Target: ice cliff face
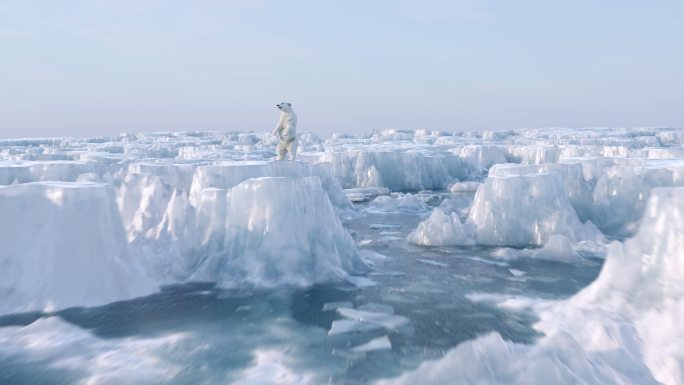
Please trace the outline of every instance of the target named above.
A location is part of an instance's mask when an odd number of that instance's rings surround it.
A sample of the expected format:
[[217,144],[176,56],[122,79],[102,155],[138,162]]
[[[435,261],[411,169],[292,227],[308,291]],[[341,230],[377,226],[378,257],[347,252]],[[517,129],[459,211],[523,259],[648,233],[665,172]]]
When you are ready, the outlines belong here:
[[[9,161],[2,167],[7,185],[0,187],[0,236],[7,245],[0,253],[3,301],[0,313],[39,310],[54,310],[74,306],[92,306],[154,293],[160,285],[198,280],[215,282],[224,287],[271,287],[283,285],[305,286],[328,280],[343,279],[352,268],[361,266],[355,243],[337,216],[354,215],[354,210],[327,165],[290,162],[275,163],[260,161],[206,163],[134,161],[124,160],[110,164],[105,162],[47,162],[38,167],[34,162]],[[58,180],[54,182],[38,182],[46,179]]]
[[580,344],[590,349],[601,350],[615,349],[618,344],[635,356],[642,355],[654,378],[665,384],[681,384],[684,380],[684,330],[680,326],[684,318],[684,285],[681,278],[684,273],[684,188],[656,188],[651,193],[640,228],[634,237],[624,242],[611,244],[606,261],[600,274],[596,281],[569,300],[566,309],[562,306],[543,314],[540,326],[543,330],[552,330],[557,324],[569,325]]
[[271,287],[285,285],[309,285],[316,282],[343,278],[359,261],[354,241],[338,219],[318,177],[310,177],[299,179],[280,177],[264,177],[245,181],[230,190],[205,191],[198,208],[199,246],[191,255],[196,260],[192,261],[192,280],[219,282],[222,286],[238,286],[246,283],[261,287]]
[[[654,187],[673,187],[684,186],[684,163],[680,160],[650,160],[634,158],[577,158],[554,164],[523,165],[517,164],[499,164],[489,168],[489,176],[479,185],[468,217],[462,224],[465,237],[457,235],[447,243],[465,245],[472,241],[483,245],[520,247],[544,245],[551,236],[560,235],[574,242],[583,241],[605,243],[604,235],[619,237],[633,235],[644,213],[650,192]],[[423,245],[443,245],[445,241],[433,242],[424,236],[421,241],[409,241]],[[436,226],[437,217],[427,219],[421,226]]]
[[56,182],[35,182],[0,187],[0,230],[3,246],[0,250],[0,313],[16,312],[34,310],[52,310],[75,306],[92,306],[145,295],[157,290],[155,283],[145,274],[136,256],[129,252],[122,223],[115,202],[114,190],[110,185],[94,183]]

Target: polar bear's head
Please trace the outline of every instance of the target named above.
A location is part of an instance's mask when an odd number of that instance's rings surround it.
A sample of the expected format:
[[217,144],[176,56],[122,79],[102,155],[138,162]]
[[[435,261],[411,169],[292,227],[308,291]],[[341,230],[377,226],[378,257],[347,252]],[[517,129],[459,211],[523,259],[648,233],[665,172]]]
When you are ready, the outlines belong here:
[[291,109],[292,105],[290,103],[286,102],[282,102],[276,105],[276,107],[280,110],[286,112],[290,112],[293,110]]

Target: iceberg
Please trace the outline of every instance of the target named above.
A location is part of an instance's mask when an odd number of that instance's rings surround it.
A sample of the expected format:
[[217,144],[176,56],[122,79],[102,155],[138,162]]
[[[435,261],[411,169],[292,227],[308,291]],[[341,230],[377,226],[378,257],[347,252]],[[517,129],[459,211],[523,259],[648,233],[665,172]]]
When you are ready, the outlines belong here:
[[563,235],[557,234],[552,234],[542,248],[535,250],[531,253],[531,257],[537,259],[567,262],[574,262],[583,258],[574,249],[569,239]]
[[246,284],[258,287],[272,287],[282,285],[306,286],[322,281],[343,279],[349,271],[362,266],[355,243],[336,215],[318,176],[299,179],[282,177],[264,177],[247,180],[228,190],[213,189],[198,197],[198,238],[202,241],[189,256],[188,266],[192,267],[190,280],[217,282],[224,287]]
[[31,311],[51,311],[76,306],[93,306],[150,294],[158,290],[157,286],[146,274],[129,250],[121,220],[116,206],[114,189],[109,185],[98,183],[52,182],[34,182],[0,187],[0,242],[4,245],[0,250],[0,305],[0,314]]
[[443,246],[470,245],[474,243],[465,233],[458,217],[455,213],[447,214],[440,208],[435,208],[429,218],[419,224],[418,227],[407,236],[407,241],[414,244],[428,246]]
[[603,236],[599,230],[589,222],[582,223],[579,218],[569,199],[561,179],[557,173],[544,173],[520,175],[511,174],[500,176],[495,174],[487,178],[476,194],[465,227],[467,233],[471,232],[479,245],[524,247],[531,245],[543,245],[554,234],[560,234],[575,242],[583,240],[601,241]]

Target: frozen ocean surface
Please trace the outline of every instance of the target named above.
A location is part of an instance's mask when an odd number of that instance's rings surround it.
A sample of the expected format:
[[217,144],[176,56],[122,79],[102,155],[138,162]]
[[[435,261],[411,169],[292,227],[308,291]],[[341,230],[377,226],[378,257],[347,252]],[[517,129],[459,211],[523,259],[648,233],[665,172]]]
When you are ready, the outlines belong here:
[[487,384],[546,383],[569,384],[681,384],[684,380],[684,288],[680,278],[684,272],[684,133],[670,128],[624,129],[592,128],[488,132],[380,131],[368,136],[334,135],[324,141],[310,134],[300,134],[300,162],[273,162],[275,143],[267,133],[213,132],[126,134],[113,138],[61,138],[0,140],[0,325],[0,383],[5,384],[271,384],[359,384],[370,383]]

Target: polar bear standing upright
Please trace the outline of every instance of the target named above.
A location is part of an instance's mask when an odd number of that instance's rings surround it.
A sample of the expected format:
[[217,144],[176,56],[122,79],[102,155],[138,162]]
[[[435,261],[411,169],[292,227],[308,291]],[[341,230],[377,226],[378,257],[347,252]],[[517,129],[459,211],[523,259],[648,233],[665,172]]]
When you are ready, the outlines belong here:
[[282,102],[276,105],[281,112],[279,121],[272,134],[279,136],[279,142],[277,146],[277,160],[284,160],[285,155],[289,153],[290,160],[295,160],[297,149],[297,137],[296,133],[297,117],[290,103]]

